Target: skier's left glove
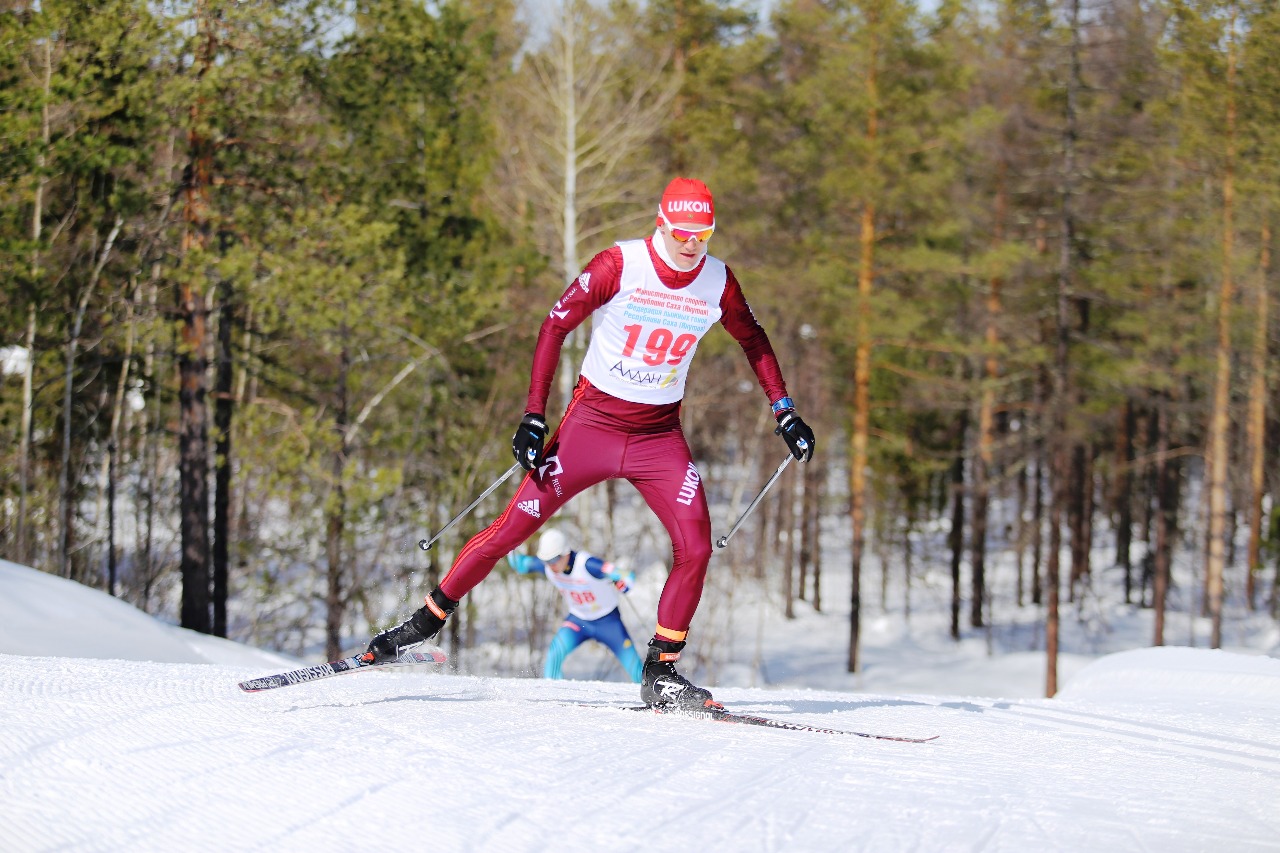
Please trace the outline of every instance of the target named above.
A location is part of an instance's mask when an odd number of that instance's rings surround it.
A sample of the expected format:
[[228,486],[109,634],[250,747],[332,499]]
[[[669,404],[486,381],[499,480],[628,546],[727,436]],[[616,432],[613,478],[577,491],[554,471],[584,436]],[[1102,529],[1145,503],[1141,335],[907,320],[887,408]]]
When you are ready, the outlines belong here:
[[775,430],[775,434],[782,436],[794,458],[801,462],[808,462],[812,457],[816,444],[812,429],[796,414],[790,398],[783,398],[774,404],[774,412],[778,425]]

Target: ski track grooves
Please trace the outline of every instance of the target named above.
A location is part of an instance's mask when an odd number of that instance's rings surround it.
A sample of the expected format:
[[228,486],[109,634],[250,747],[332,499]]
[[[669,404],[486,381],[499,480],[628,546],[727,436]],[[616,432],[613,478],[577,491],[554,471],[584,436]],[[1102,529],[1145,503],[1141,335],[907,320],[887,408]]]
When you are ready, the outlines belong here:
[[0,852],[63,850],[150,853],[258,850],[317,853],[357,850],[536,851],[555,849],[626,853],[658,846],[777,853],[816,850],[1122,851],[1276,853],[1280,836],[1280,744],[1270,705],[1115,705],[1046,700],[861,697],[819,692],[722,690],[732,709],[837,729],[938,734],[942,739],[925,746],[602,710],[636,701],[633,684],[478,678],[421,672],[361,674],[252,694],[239,691],[237,681],[262,674],[239,667],[0,657]]
[[[1200,755],[1222,766],[1280,772],[1280,745],[1229,736],[1197,732],[1166,725],[1126,720],[1078,710],[1007,704],[996,704],[990,708],[1023,719],[1054,724],[1042,728],[1061,732],[1064,728],[1086,731],[1120,741],[1138,741],[1150,748],[1177,755]],[[1074,719],[1075,717],[1090,717],[1098,721]],[[1237,744],[1251,749],[1240,749],[1227,744]],[[1261,754],[1252,750],[1265,751],[1273,754]]]

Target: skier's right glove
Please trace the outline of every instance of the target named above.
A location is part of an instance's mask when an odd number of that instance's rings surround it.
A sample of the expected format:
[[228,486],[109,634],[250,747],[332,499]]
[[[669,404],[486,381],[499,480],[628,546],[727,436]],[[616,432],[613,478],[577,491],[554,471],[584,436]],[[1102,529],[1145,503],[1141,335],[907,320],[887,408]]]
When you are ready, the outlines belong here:
[[635,581],[635,575],[634,571],[629,571],[624,573],[617,569],[612,562],[606,562],[603,567],[605,577],[612,581],[619,592],[625,594],[629,593]]
[[[801,462],[808,462],[812,457],[816,443],[812,429],[796,415],[794,408],[787,407],[775,412],[778,425],[775,430],[775,434],[782,436],[794,458]],[[778,402],[785,405],[790,403],[790,398],[784,398]]]
[[526,471],[533,471],[543,462],[544,444],[547,434],[547,425],[542,415],[533,413],[526,413],[512,439],[512,449],[516,460]]

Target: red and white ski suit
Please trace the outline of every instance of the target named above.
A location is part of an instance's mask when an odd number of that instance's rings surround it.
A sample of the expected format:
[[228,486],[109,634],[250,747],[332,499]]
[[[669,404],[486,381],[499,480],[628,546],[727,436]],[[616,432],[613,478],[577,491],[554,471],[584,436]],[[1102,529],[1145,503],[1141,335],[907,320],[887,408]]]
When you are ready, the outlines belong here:
[[673,565],[658,606],[658,637],[683,641],[699,602],[712,549],[708,504],[679,419],[687,368],[700,339],[718,320],[740,344],[771,404],[787,395],[781,371],[767,335],[754,316],[731,269],[710,255],[688,272],[670,267],[653,246],[657,236],[618,244],[594,257],[565,291],[542,325],[535,350],[526,411],[543,414],[565,337],[594,313],[596,320],[578,383],[559,427],[547,441],[544,465],[527,475],[500,516],[464,546],[439,588],[456,601],[480,583],[501,558],[532,536],[563,505],[582,490],[610,478],[622,478],[634,485],[665,527],[673,544]]

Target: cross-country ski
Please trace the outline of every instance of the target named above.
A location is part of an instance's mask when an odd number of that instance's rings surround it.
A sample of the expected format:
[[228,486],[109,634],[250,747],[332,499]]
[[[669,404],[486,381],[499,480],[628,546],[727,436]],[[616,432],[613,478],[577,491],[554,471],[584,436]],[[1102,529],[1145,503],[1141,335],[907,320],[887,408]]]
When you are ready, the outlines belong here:
[[379,663],[372,663],[360,655],[271,675],[250,679],[239,683],[240,689],[246,692],[256,692],[295,685],[355,672],[426,665],[440,665],[446,662],[446,655],[440,650],[404,651],[395,660]]
[[641,706],[628,706],[626,710],[655,713],[670,716],[800,732],[853,736],[870,739],[911,743],[925,743],[938,739],[939,735],[924,737],[914,737],[880,734],[815,726],[797,723],[751,714],[738,713],[719,706],[711,706],[701,709],[674,709],[661,706]]

